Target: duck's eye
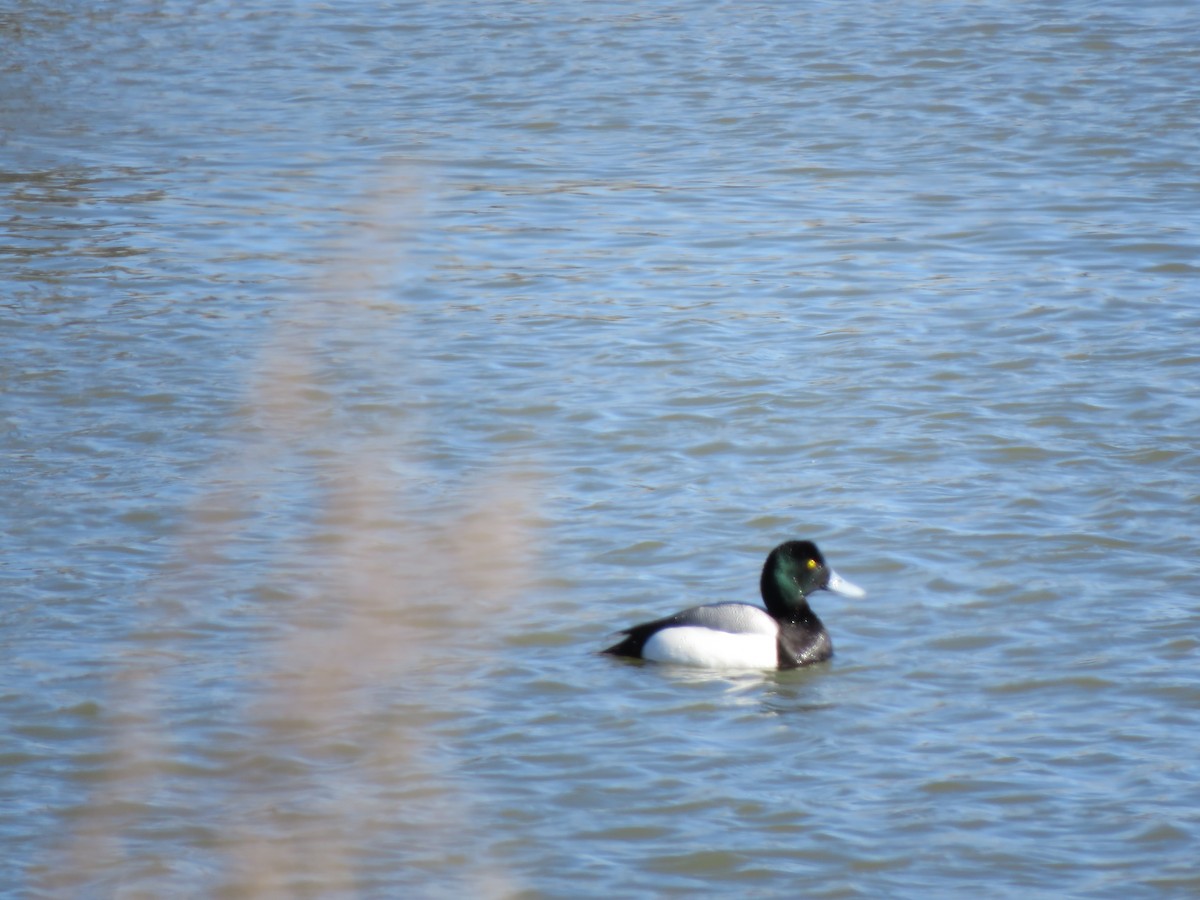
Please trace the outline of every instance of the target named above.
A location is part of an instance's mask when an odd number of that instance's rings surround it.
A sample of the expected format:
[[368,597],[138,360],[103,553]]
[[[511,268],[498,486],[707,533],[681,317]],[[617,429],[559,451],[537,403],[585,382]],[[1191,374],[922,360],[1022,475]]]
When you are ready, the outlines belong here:
[[815,570],[818,566],[817,561],[813,559],[809,559],[806,564],[806,565],[809,570]]

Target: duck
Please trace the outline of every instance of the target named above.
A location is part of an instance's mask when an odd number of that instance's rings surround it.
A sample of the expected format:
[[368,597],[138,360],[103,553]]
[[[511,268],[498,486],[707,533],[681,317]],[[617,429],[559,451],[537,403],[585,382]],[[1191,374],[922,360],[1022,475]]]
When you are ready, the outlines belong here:
[[832,642],[822,622],[809,605],[808,596],[821,589],[854,599],[866,597],[866,592],[836,573],[812,541],[791,539],[774,548],[765,559],[759,585],[765,608],[742,602],[722,602],[692,607],[660,619],[634,625],[619,632],[624,638],[601,652],[609,655],[708,668],[793,669],[828,660],[833,654]]

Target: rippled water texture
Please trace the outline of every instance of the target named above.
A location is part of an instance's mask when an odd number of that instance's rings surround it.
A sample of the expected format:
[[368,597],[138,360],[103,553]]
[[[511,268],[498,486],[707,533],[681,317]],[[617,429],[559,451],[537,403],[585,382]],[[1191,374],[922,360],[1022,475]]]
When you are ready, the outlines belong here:
[[[1194,896],[1200,889],[1200,687],[1198,297],[1200,14],[1193,3],[604,3],[21,3],[0,12],[0,837],[0,893],[36,897]],[[789,673],[684,671],[599,656],[614,629],[698,602],[753,599],[764,554],[785,537],[811,538],[868,599],[814,598],[838,651],[831,663]]]

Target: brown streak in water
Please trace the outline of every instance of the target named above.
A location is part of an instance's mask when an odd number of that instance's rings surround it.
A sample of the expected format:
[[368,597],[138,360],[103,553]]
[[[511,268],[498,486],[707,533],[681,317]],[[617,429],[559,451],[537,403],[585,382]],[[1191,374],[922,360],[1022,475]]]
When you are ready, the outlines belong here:
[[[188,594],[199,604],[235,556],[281,476],[273,467],[283,451],[300,444],[332,449],[317,470],[288,478],[308,478],[325,503],[313,512],[316,528],[333,536],[320,547],[323,557],[337,559],[298,598],[275,602],[279,621],[261,655],[264,661],[252,704],[235,725],[246,742],[241,756],[270,762],[282,750],[292,759],[320,758],[331,743],[378,731],[371,693],[420,678],[429,663],[450,657],[455,626],[486,608],[508,604],[521,583],[531,541],[523,526],[531,498],[509,478],[468,485],[475,504],[453,495],[434,513],[406,509],[411,479],[425,474],[420,460],[398,459],[390,440],[336,437],[337,413],[322,386],[321,342],[334,339],[365,354],[378,349],[381,340],[403,341],[404,308],[389,300],[388,283],[416,220],[420,189],[402,180],[374,192],[372,201],[345,213],[353,222],[332,251],[333,262],[309,297],[280,304],[281,321],[254,374],[233,454],[214,466],[178,540],[177,558],[147,603],[157,617],[145,642],[125,656],[109,682],[107,707],[121,716],[108,769],[42,870],[42,889],[59,894],[101,884],[137,885],[171,873],[175,860],[141,858],[132,832],[150,827],[161,778],[160,761],[171,759],[171,738],[160,712],[170,704],[166,675],[188,657],[179,640]],[[242,773],[231,765],[203,787],[219,796],[220,821],[202,823],[219,835],[210,853],[221,871],[219,896],[292,896],[298,888],[352,892],[355,886],[355,841],[365,822],[404,821],[405,810],[389,810],[374,788],[420,780],[440,793],[438,819],[407,824],[442,837],[446,852],[469,859],[455,875],[470,895],[512,894],[520,887],[502,866],[461,845],[473,801],[454,787],[419,729],[405,728],[380,744],[360,748],[359,761],[314,789],[321,770],[311,763],[299,777],[268,772]],[[304,545],[284,545],[277,550],[280,568],[306,555]],[[297,803],[321,824],[288,830]],[[396,366],[397,354],[378,353],[372,364]],[[401,415],[405,428],[427,426]],[[379,377],[412,378],[412,371]]]

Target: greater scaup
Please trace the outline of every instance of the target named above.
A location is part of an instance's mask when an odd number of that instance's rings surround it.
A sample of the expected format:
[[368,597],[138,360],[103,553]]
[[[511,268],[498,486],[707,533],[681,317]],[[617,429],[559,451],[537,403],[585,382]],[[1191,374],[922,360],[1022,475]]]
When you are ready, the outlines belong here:
[[693,607],[664,618],[633,626],[620,632],[627,637],[602,652],[612,655],[715,668],[729,667],[790,669],[826,660],[832,655],[832,643],[822,623],[809,606],[807,595],[823,588],[851,598],[865,597],[865,591],[842,578],[829,567],[815,544],[809,541],[787,541],[770,552],[762,570],[760,589],[766,609],[742,602],[725,602]]

